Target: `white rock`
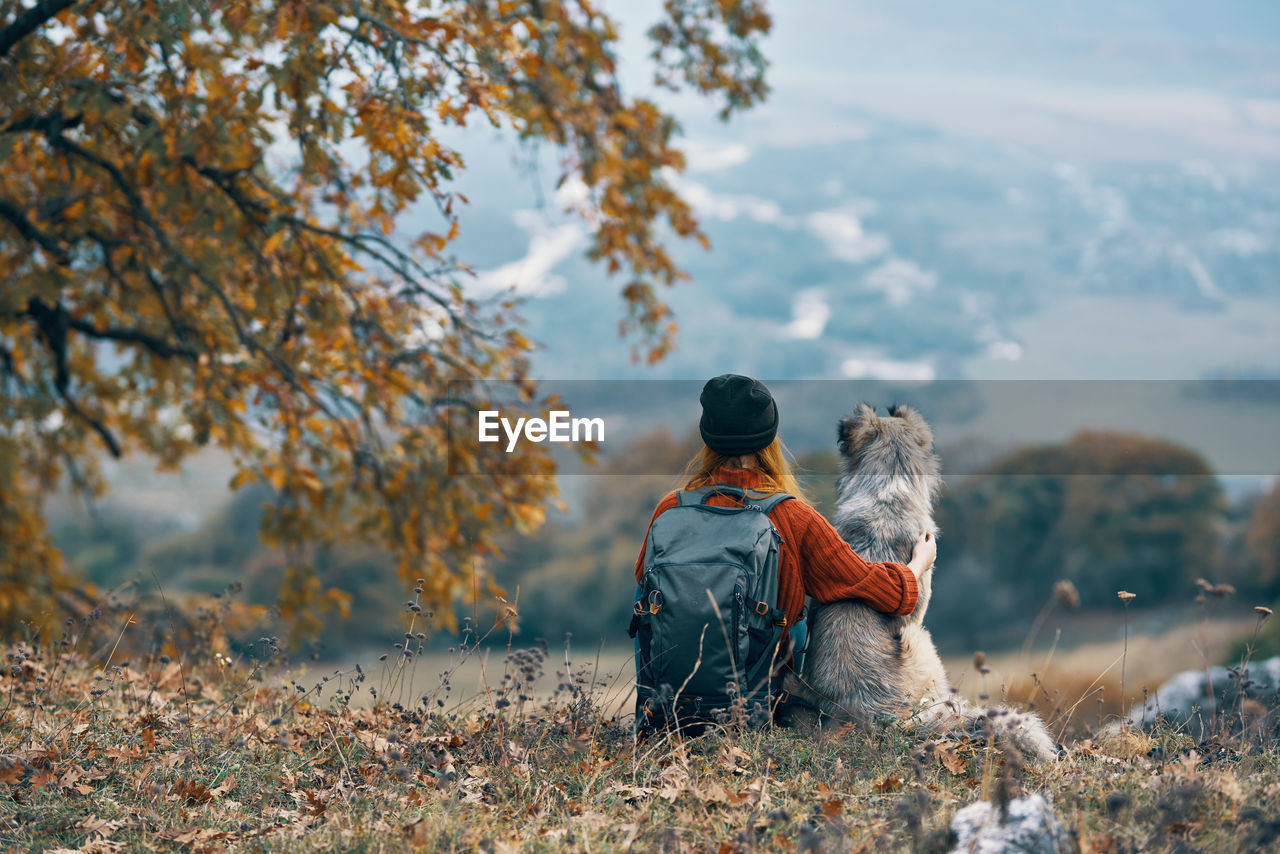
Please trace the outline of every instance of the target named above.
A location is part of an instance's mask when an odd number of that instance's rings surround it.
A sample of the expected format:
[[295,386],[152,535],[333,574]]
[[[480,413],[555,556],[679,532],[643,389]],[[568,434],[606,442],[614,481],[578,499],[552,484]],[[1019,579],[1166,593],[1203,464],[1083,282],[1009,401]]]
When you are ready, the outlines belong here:
[[1267,720],[1262,723],[1265,732],[1275,728],[1280,707],[1280,656],[1264,660],[1250,663],[1242,673],[1218,665],[1206,670],[1186,671],[1173,676],[1142,703],[1133,706],[1127,714],[1127,723],[1139,727],[1149,725],[1163,716],[1176,725],[1186,724],[1193,735],[1200,735],[1204,725],[1218,708],[1227,713],[1228,721],[1233,727],[1238,725],[1241,706],[1240,688],[1243,682],[1244,697],[1261,704],[1267,712]]
[[959,810],[952,819],[950,827],[958,840],[952,854],[1007,854],[1011,852],[1025,852],[1029,854],[1064,854],[1071,850],[1069,836],[1046,799],[1038,793],[1012,799],[1004,816],[990,802],[978,801]]

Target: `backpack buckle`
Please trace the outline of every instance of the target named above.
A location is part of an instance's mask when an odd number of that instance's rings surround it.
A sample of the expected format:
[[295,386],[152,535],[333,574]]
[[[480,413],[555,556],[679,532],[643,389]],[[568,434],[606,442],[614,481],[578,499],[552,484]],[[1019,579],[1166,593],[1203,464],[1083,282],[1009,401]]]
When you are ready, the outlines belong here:
[[756,613],[761,616],[767,616],[771,609],[767,602],[759,601],[753,606]]
[[660,590],[656,589],[650,592],[648,599],[648,610],[651,615],[656,615],[662,606],[664,598]]

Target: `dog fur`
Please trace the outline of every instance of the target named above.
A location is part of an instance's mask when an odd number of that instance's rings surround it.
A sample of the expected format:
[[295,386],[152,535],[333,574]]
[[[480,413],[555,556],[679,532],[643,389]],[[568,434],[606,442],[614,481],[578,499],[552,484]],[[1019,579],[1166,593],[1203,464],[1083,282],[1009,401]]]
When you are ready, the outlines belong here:
[[[912,722],[932,736],[956,731],[982,738],[991,725],[1000,744],[1041,759],[1058,756],[1058,748],[1038,716],[1006,707],[978,708],[954,694],[923,618],[931,597],[932,568],[918,578],[919,596],[913,613],[893,618],[854,600],[811,604],[808,648],[801,675],[789,674],[783,687],[802,702],[789,708],[786,717],[792,725],[816,727],[823,715],[836,722],[870,722],[885,716],[909,715]],[[916,538],[923,530],[938,536],[931,509],[941,484],[932,431],[920,414],[908,406],[891,407],[888,418],[880,418],[869,404],[861,403],[838,427],[841,464],[834,524],[841,536],[866,560],[909,563]]]

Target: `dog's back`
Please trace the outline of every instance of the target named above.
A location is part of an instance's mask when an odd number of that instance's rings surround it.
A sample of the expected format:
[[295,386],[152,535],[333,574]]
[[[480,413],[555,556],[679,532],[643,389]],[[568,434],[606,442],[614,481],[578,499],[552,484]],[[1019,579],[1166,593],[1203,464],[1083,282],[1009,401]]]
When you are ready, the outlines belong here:
[[[786,713],[791,723],[803,726],[821,722],[815,708],[833,720],[866,722],[909,709],[920,730],[937,734],[949,732],[980,737],[992,729],[1001,745],[1046,760],[1058,755],[1058,747],[1037,715],[1002,706],[977,707],[953,695],[937,650],[922,621],[931,596],[932,569],[918,577],[919,596],[912,614],[892,618],[853,600],[813,605],[809,642],[802,675],[789,674],[784,686],[802,702]],[[888,418],[879,418],[870,406],[861,403],[852,415],[841,422],[838,436],[843,469],[837,485],[838,504],[834,521],[836,529],[861,557],[871,561],[909,562],[916,537],[925,530],[937,535],[931,508],[941,482],[930,428],[920,415],[908,407],[891,407]]]
[[[860,556],[870,561],[909,562],[916,537],[926,529],[936,534],[931,505],[939,485],[939,466],[930,429],[918,413],[907,407],[892,407],[888,418],[880,418],[868,404],[862,404],[838,426],[842,473],[837,484],[838,505],[834,519],[835,528]],[[834,719],[868,721],[882,715],[895,715],[919,697],[922,676],[931,680],[942,671],[930,641],[924,675],[914,659],[931,590],[931,572],[920,578],[917,608],[907,617],[890,617],[856,601],[814,604],[811,613],[809,650],[801,680],[791,680],[792,692]]]

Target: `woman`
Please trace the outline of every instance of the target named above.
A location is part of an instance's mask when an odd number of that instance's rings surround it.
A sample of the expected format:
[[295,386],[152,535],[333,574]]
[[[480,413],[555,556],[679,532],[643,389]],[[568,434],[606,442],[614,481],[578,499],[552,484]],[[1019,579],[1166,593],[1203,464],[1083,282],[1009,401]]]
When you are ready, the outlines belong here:
[[[806,595],[824,603],[855,598],[888,615],[899,616],[911,613],[917,604],[917,577],[932,567],[936,554],[936,542],[928,532],[921,532],[908,565],[894,562],[872,563],[861,559],[819,512],[806,502],[789,465],[785,449],[777,437],[779,418],[773,397],[765,385],[744,375],[726,374],[708,380],[701,394],[702,415],[699,426],[704,446],[686,467],[684,489],[693,489],[718,483],[767,493],[784,492],[794,497],[776,504],[768,515],[781,537],[778,571],[777,607],[786,613],[786,625],[795,626],[801,618]],[[723,506],[741,506],[742,500],[730,494],[713,494],[705,503]],[[674,491],[657,504],[649,524],[679,502]],[[635,566],[636,583],[642,582],[648,533]],[[779,660],[787,660],[787,650],[779,650]]]

